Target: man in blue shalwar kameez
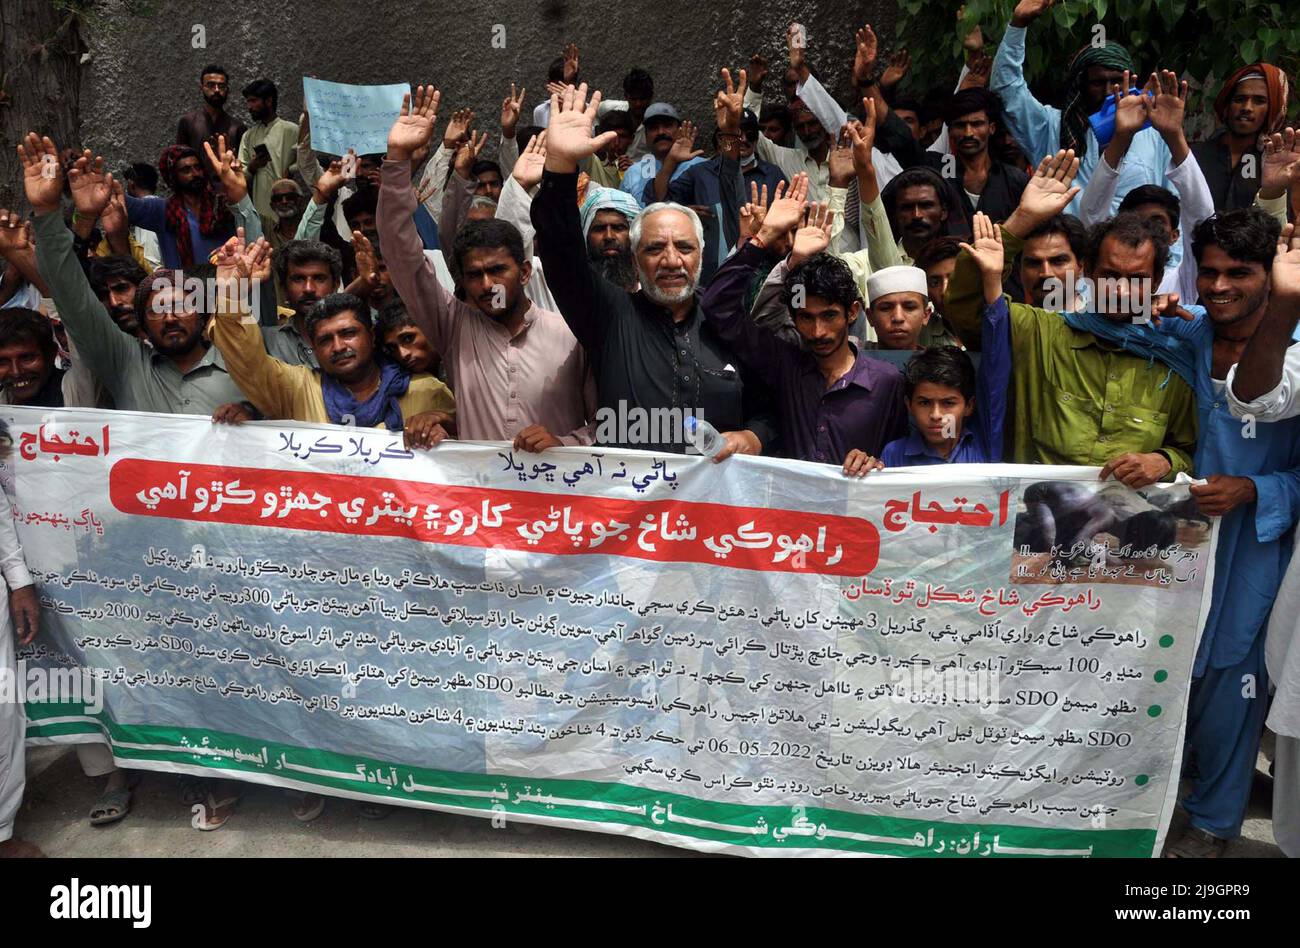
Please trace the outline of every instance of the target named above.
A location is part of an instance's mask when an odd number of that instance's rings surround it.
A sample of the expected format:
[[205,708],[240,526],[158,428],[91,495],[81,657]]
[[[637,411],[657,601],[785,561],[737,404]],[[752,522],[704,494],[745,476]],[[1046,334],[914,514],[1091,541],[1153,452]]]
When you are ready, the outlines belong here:
[[[1191,489],[1203,513],[1221,517],[1211,604],[1194,665],[1186,737],[1192,789],[1181,802],[1189,817],[1188,827],[1165,847],[1169,857],[1215,857],[1240,832],[1251,790],[1268,695],[1263,644],[1269,614],[1291,556],[1294,525],[1300,517],[1300,418],[1258,425],[1232,415],[1225,393],[1227,374],[1263,318],[1267,307],[1270,271],[1279,231],[1279,223],[1255,207],[1213,216],[1196,228],[1193,241],[1201,306],[1188,307],[1192,320],[1164,319],[1159,327],[1119,326],[1115,337],[1127,337],[1136,351],[1164,335],[1163,346],[1177,339],[1190,363],[1190,378],[1197,399],[1199,434],[1193,469],[1209,482]],[[1187,372],[1187,359],[1175,361]]]

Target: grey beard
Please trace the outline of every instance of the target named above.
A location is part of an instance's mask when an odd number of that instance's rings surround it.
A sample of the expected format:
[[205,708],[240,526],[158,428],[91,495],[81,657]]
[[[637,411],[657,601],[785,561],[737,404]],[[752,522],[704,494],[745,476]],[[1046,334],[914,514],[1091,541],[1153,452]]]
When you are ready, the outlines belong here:
[[634,290],[638,282],[638,276],[635,261],[631,253],[627,252],[610,257],[599,255],[591,258],[591,264],[598,274],[611,283],[629,292]]

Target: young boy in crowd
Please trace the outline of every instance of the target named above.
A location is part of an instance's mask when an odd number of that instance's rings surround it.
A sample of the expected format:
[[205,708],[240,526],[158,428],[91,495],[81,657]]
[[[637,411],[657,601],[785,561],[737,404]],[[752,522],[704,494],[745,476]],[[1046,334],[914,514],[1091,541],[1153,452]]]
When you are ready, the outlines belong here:
[[965,351],[949,346],[927,348],[911,359],[904,370],[905,392],[914,430],[907,436],[890,442],[882,451],[879,467],[915,466],[948,463],[986,463],[1002,461],[1006,393],[1010,383],[1009,308],[1001,286],[1003,252],[998,227],[985,215],[977,213],[974,224],[974,245],[960,245],[974,254],[984,278],[985,308],[982,332],[982,352],[978,371]]

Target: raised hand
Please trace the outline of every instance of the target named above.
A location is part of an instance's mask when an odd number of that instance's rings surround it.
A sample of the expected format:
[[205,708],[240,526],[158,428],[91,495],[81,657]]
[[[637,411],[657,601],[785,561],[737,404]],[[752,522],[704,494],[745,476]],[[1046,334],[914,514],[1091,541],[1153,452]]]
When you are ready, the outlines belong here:
[[806,30],[802,24],[796,22],[790,24],[787,30],[787,46],[789,65],[802,73],[806,67],[804,51],[806,47]]
[[443,140],[443,147],[450,149],[456,149],[467,140],[470,126],[474,123],[475,114],[472,109],[460,109],[453,112],[451,119],[444,133]]
[[113,188],[113,179],[111,174],[105,172],[103,157],[93,156],[89,150],[85,150],[68,171],[68,181],[75,208],[79,215],[94,219],[99,217],[112,198]]
[[681,125],[676,133],[674,142],[666,160],[679,165],[704,154],[703,150],[692,148],[697,132],[696,128],[691,121],[686,120]]
[[598,90],[592,94],[591,100],[587,101],[587,84],[583,83],[575,89],[567,86],[563,95],[552,95],[545,165],[546,170],[558,173],[571,173],[576,170],[578,162],[613,143],[617,136],[612,130],[593,137],[592,132],[596,119],[601,94]]
[[378,258],[370,241],[361,230],[352,230],[352,246],[354,251],[357,277],[365,282],[367,289],[371,289],[379,283]]
[[991,74],[992,58],[989,54],[981,50],[971,54],[966,74],[959,84],[959,91],[970,88],[982,88],[987,87]]
[[742,69],[739,73],[739,85],[734,84],[729,69],[723,67],[721,74],[724,84],[723,89],[716,94],[714,103],[717,131],[727,133],[739,133],[744,98],[749,82],[747,71]]
[[1131,90],[1131,73],[1126,69],[1121,87],[1113,96],[1116,108],[1114,136],[1129,139],[1143,127],[1150,116],[1151,99],[1148,94],[1149,89],[1140,90],[1135,92]]
[[875,68],[878,56],[878,40],[871,26],[868,24],[855,32],[855,57],[852,69],[852,78],[855,86],[864,86],[870,84]]
[[514,138],[521,112],[524,97],[526,89],[521,87],[516,95],[515,84],[511,83],[511,93],[502,102],[500,123],[503,137],[507,139]]
[[1021,0],[1014,9],[1011,22],[1014,27],[1027,27],[1032,21],[1051,8],[1056,0]]
[[831,150],[828,155],[828,163],[829,183],[831,187],[846,188],[850,186],[855,175],[855,168],[852,136],[847,125],[841,132],[836,147]]
[[562,56],[564,61],[563,68],[563,79],[566,84],[572,84],[576,82],[579,71],[579,50],[576,44],[570,43],[563,49]]
[[24,182],[26,198],[36,214],[43,214],[58,210],[62,193],[63,171],[59,161],[57,148],[49,137],[41,137],[29,132],[25,139],[16,148],[24,170]]
[[1159,74],[1153,73],[1147,85],[1156,93],[1150,108],[1150,119],[1153,126],[1164,136],[1172,136],[1182,132],[1185,114],[1188,86],[1186,81],[1180,82],[1174,71],[1162,70]]
[[532,138],[517,160],[511,175],[526,191],[540,183],[543,173],[547,151],[546,147],[547,131],[544,130]]
[[1273,301],[1284,299],[1293,306],[1300,303],[1300,234],[1294,224],[1288,223],[1283,227],[1278,239],[1276,254],[1272,263],[1270,296]]
[[1265,137],[1263,158],[1261,164],[1261,177],[1260,190],[1263,197],[1278,197],[1288,188],[1300,181],[1300,138],[1294,128],[1287,127],[1281,132],[1274,133]]
[[100,216],[99,221],[105,236],[112,244],[114,237],[120,235],[124,237],[129,225],[124,189],[121,183],[115,179],[111,179],[112,194]]
[[891,57],[889,64],[882,74],[879,83],[882,88],[889,89],[897,85],[906,75],[910,71],[911,65],[910,53],[905,49],[897,50]]
[[1059,150],[1055,155],[1044,157],[1025,189],[1019,205],[1005,224],[1007,231],[1021,238],[1040,223],[1063,212],[1082,188],[1071,185],[1078,170],[1079,162],[1072,150]]
[[847,131],[853,147],[853,159],[859,185],[859,198],[862,203],[869,204],[879,196],[879,184],[875,174],[873,152],[876,129],[876,116],[874,99],[868,96],[863,99],[866,118],[864,122],[848,122]]
[[269,243],[263,237],[251,244],[246,244],[245,228],[239,227],[235,236],[227,240],[217,252],[215,260],[218,282],[227,284],[238,280],[261,281],[270,278],[272,254]]
[[865,98],[867,116],[865,122],[850,121],[846,126],[846,130],[851,143],[853,160],[856,168],[868,167],[873,164],[873,154],[875,131],[875,114],[874,101],[870,98]]
[[789,268],[794,268],[809,258],[826,250],[830,243],[834,216],[833,210],[825,203],[809,204],[806,221],[795,232],[789,263]]
[[979,267],[984,279],[986,303],[994,302],[1000,297],[1002,289],[1002,273],[1005,260],[1004,247],[1000,229],[984,212],[977,212],[973,221],[973,243],[960,243],[961,249],[969,253]]
[[[329,166],[320,174],[313,188],[313,199],[319,204],[327,204],[348,179],[343,170],[343,161],[337,159],[330,162]],[[354,154],[350,148],[349,155]],[[352,165],[356,164],[354,159]]]
[[225,135],[217,135],[217,148],[215,153],[210,142],[204,141],[204,149],[211,166],[217,169],[219,178],[228,203],[238,204],[247,195],[247,182],[241,165],[234,152],[227,148]]
[[410,160],[415,152],[431,142],[441,96],[440,92],[431,86],[419,85],[413,99],[410,93],[404,95],[401,112],[389,131],[387,157],[393,161]]
[[[766,213],[768,201],[767,184],[762,185],[761,198],[758,183],[750,181],[751,200],[742,205],[740,209],[739,246],[749,239],[757,236]],[[783,181],[777,187],[783,186]]]
[[0,208],[0,256],[7,258],[11,255],[30,253],[33,249],[31,223],[25,220],[16,212]]
[[759,240],[769,247],[774,241],[800,224],[803,218],[808,190],[808,179],[806,174],[802,172],[794,176],[785,195],[774,199],[767,211],[759,233]]
[[463,179],[469,179],[472,167],[487,143],[487,133],[471,132],[468,141],[457,151],[454,162],[454,172]]
[[761,88],[769,67],[767,59],[760,54],[756,53],[750,56],[748,68],[749,83],[756,90]]

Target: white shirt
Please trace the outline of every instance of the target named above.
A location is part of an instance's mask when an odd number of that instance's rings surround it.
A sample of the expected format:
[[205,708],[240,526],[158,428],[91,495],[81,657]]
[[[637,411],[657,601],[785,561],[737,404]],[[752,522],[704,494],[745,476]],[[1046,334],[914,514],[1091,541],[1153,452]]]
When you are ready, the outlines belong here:
[[0,489],[0,569],[10,590],[16,590],[33,584],[33,580],[25,562],[22,547],[18,537],[9,500],[4,491]]

